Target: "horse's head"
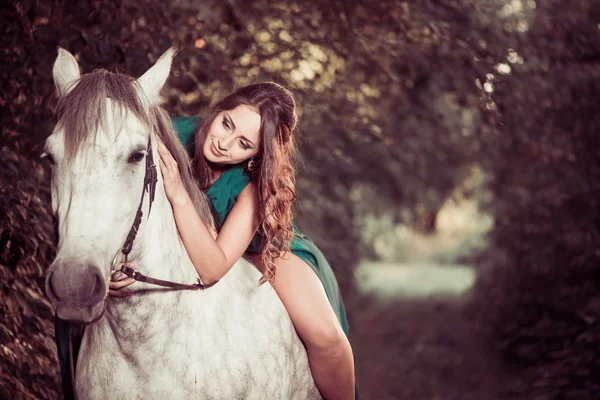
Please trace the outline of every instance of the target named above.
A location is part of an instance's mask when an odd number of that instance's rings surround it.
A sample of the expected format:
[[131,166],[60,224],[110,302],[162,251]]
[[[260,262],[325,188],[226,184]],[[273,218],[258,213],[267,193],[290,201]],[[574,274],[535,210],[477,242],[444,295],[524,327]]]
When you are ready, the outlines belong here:
[[[53,75],[59,98],[57,110],[57,125],[45,143],[45,152],[52,165],[52,210],[58,222],[59,241],[56,258],[47,272],[46,293],[54,305],[60,318],[81,323],[88,323],[97,319],[102,315],[107,294],[112,259],[123,246],[134,221],[143,193],[149,139],[152,135],[154,123],[151,111],[160,101],[159,93],[168,76],[174,51],[169,49],[140,79],[101,70],[80,76],[78,63],[68,51],[60,49],[53,70]],[[149,197],[146,193],[142,207],[145,222],[148,213]],[[151,147],[158,165],[158,154]]]

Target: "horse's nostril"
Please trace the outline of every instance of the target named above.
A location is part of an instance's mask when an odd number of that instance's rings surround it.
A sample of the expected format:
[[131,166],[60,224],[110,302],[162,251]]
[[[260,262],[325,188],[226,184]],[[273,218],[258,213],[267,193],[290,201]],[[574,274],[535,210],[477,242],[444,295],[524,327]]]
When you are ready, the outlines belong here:
[[90,299],[91,304],[95,304],[103,299],[106,291],[106,287],[103,276],[97,269],[92,276],[92,280],[88,294],[88,298]]
[[90,292],[90,296],[93,296],[97,288],[100,284],[100,280],[98,275],[96,274],[94,274],[94,280],[92,284]]

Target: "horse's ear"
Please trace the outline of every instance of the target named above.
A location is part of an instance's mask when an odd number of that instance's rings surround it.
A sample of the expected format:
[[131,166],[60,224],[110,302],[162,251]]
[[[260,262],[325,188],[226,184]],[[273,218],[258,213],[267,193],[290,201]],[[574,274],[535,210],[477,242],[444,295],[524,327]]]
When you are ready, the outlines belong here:
[[150,107],[152,106],[159,105],[162,101],[160,96],[160,92],[166,81],[169,75],[173,57],[175,56],[176,52],[175,48],[170,48],[159,58],[157,62],[136,81],[143,93]]
[[80,72],[78,63],[72,54],[59,46],[58,51],[58,55],[53,67],[53,78],[59,97],[66,95],[75,86],[74,84],[80,77]]

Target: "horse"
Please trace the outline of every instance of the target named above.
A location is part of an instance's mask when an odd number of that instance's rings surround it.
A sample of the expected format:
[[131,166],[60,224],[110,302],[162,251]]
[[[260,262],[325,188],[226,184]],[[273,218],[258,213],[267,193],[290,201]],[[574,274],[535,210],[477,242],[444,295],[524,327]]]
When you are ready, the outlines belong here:
[[[179,236],[171,207],[165,194],[161,175],[153,161],[158,159],[157,137],[164,142],[176,159],[186,186],[203,220],[212,229],[214,225],[208,202],[192,179],[189,158],[161,104],[160,92],[170,72],[174,50],[167,50],[153,66],[137,79],[101,69],[81,76],[78,63],[71,53],[60,47],[52,72],[57,91],[56,126],[45,142],[44,155],[51,163],[52,210],[58,237],[56,257],[47,271],[46,292],[61,319],[86,326],[76,366],[75,392],[78,399],[265,399],[321,399],[311,374],[306,351],[279,297],[268,283],[259,286],[260,271],[245,258],[241,258],[221,280],[212,286],[202,284]],[[125,298],[108,297],[108,283],[116,262],[124,259],[136,266],[132,276],[140,281],[130,287],[133,293]],[[156,288],[152,283],[162,284],[167,288]]]

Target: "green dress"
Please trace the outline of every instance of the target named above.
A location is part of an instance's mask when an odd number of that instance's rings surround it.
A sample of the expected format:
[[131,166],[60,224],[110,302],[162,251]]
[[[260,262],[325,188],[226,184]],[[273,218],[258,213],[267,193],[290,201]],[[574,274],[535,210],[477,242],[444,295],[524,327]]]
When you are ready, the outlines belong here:
[[[348,325],[345,311],[338,285],[331,267],[319,249],[307,236],[300,233],[294,223],[295,236],[290,245],[290,251],[303,260],[313,269],[323,284],[327,297],[344,331],[348,336]],[[222,226],[242,190],[250,183],[250,179],[246,173],[243,165],[239,164],[226,169],[214,184],[208,189],[206,193],[214,208],[217,226]],[[193,141],[195,129],[199,121],[199,117],[175,117],[173,121],[177,134],[189,153],[193,152],[194,145]],[[252,240],[247,250],[248,253],[261,253],[261,239],[258,232]]]

